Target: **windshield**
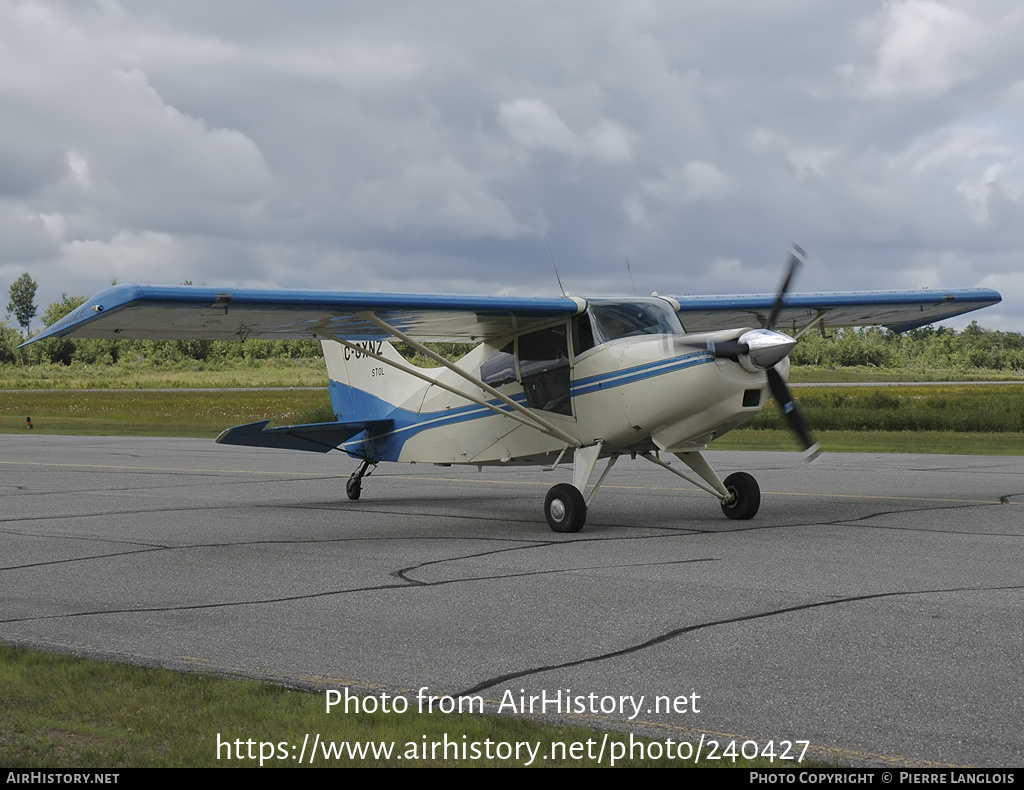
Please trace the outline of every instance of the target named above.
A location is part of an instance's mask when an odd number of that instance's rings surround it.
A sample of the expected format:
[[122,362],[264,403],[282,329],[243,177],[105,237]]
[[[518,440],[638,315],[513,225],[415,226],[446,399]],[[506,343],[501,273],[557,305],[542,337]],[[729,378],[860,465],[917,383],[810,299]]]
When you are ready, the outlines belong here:
[[596,344],[624,337],[664,334],[683,334],[683,328],[677,315],[668,303],[659,299],[652,298],[624,301],[588,300]]

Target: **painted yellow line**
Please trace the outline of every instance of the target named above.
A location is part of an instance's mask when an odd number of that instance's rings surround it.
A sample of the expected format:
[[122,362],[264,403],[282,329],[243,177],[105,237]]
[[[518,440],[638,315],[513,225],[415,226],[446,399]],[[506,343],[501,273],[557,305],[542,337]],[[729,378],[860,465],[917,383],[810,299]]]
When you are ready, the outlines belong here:
[[222,469],[161,467],[95,464],[84,463],[0,461],[0,465],[24,467],[47,467],[89,469],[102,469],[126,471],[156,471],[213,474],[221,473],[227,474],[266,475],[287,475],[299,477],[321,477],[321,474],[280,471],[272,471],[237,469]]

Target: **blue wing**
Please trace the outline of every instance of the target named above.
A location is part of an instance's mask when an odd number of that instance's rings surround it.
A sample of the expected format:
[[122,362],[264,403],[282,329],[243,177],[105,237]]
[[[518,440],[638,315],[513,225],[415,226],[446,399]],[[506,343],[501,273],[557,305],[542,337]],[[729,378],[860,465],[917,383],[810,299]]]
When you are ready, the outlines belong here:
[[[777,329],[797,329],[820,320],[827,326],[865,326],[882,325],[896,332],[903,332],[998,303],[1002,300],[999,293],[991,289],[973,288],[953,290],[874,291],[788,294],[776,324]],[[747,326],[763,326],[776,298],[774,294],[690,296],[674,297],[680,304],[679,315],[687,331],[709,331]]]
[[[478,342],[498,340],[580,313],[587,307],[583,299],[331,292],[292,290],[219,289],[193,286],[141,286],[124,284],[105,290],[30,340],[34,342],[50,337],[237,340],[249,338],[282,339],[338,337],[350,340],[385,340],[393,337],[369,319],[371,315],[417,340],[429,342]],[[888,291],[788,294],[776,326],[798,328],[822,319],[826,326],[883,325],[900,332],[998,303],[1001,295],[987,288],[943,291]],[[762,325],[776,297],[771,294],[675,297],[683,324],[689,332]]]
[[501,338],[582,312],[586,302],[569,298],[545,298],[332,292],[289,290],[220,289],[190,286],[143,286],[124,284],[105,290],[33,338],[31,343],[49,337],[106,338],[236,340],[251,338],[286,339],[337,337],[353,340],[382,340],[394,338],[366,318],[370,313],[404,333],[426,342],[479,342]]

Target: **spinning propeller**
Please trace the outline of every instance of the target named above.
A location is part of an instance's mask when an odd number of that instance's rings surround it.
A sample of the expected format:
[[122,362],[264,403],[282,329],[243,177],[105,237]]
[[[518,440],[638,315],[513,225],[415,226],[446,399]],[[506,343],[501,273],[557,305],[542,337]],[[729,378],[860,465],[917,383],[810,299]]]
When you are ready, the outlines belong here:
[[804,447],[806,460],[811,461],[820,454],[820,446],[813,438],[796,406],[786,382],[776,368],[777,364],[788,355],[796,344],[796,340],[773,329],[783,306],[785,298],[795,273],[805,258],[805,252],[798,246],[794,244],[786,269],[786,273],[763,329],[748,330],[736,340],[717,342],[711,341],[694,347],[705,349],[717,359],[724,358],[739,362],[742,356],[753,366],[766,371],[769,387],[780,408],[790,428],[797,436]]

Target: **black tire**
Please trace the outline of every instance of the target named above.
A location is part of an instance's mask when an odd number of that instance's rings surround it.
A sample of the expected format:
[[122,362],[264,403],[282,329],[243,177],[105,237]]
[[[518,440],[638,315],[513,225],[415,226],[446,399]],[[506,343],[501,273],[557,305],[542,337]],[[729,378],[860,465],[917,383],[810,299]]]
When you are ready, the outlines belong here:
[[747,520],[753,518],[758,511],[761,499],[759,486],[756,481],[749,473],[737,472],[724,479],[724,485],[734,496],[733,501],[728,504],[722,503],[723,512],[729,519]]
[[359,500],[361,493],[361,480],[354,478],[349,478],[346,483],[346,494],[350,500]]
[[545,499],[545,513],[550,529],[560,533],[572,533],[579,532],[585,524],[587,508],[583,495],[575,486],[568,484],[558,484],[550,489]]

